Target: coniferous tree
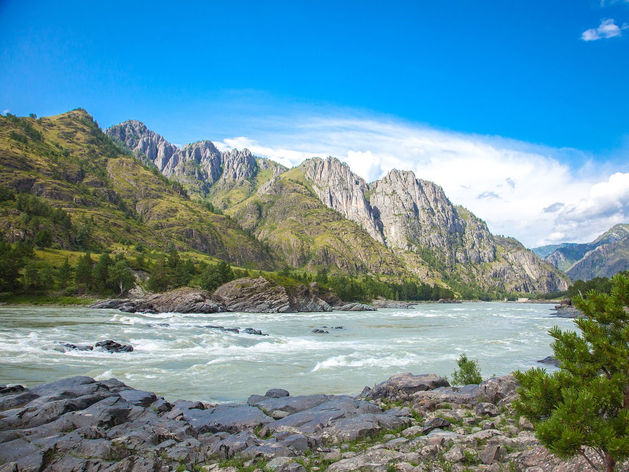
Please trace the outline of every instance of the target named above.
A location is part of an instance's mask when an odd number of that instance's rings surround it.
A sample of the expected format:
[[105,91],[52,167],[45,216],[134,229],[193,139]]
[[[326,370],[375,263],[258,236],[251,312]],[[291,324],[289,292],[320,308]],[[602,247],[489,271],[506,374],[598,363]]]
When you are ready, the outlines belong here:
[[57,270],[56,275],[56,279],[58,284],[61,289],[66,288],[72,279],[73,269],[69,262],[68,258],[66,257],[63,263]]
[[93,261],[89,252],[86,252],[78,261],[75,273],[75,279],[78,291],[86,292],[92,289],[93,283],[92,273],[93,267]]
[[150,277],[148,281],[148,287],[150,291],[156,292],[160,292],[165,291],[169,288],[170,280],[169,272],[169,268],[164,257],[162,255],[155,263],[152,269]]
[[210,292],[215,291],[220,286],[234,279],[235,276],[230,266],[223,261],[222,261],[217,264],[211,264],[206,268],[201,277],[201,288]]
[[108,253],[104,252],[100,257],[97,263],[94,265],[92,273],[93,285],[96,290],[101,293],[105,293],[108,289],[109,274],[110,266],[112,265],[112,261]]
[[526,372],[516,372],[520,398],[516,405],[517,410],[533,422],[537,437],[552,452],[561,457],[570,457],[580,453],[596,470],[597,466],[596,455],[603,464],[602,469],[611,472],[619,461],[629,456],[629,313],[626,308],[629,304],[629,276],[617,275],[612,280],[611,295],[590,291],[585,298],[574,299],[575,305],[586,315],[575,321],[580,333],[552,328],[550,334],[554,339],[553,348],[560,367],[559,371],[549,375],[544,369],[532,369]]

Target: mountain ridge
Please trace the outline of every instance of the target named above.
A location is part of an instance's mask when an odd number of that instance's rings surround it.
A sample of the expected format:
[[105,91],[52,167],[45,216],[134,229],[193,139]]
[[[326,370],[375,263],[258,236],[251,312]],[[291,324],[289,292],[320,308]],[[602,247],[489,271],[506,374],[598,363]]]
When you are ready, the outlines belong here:
[[[502,290],[514,292],[557,291],[567,288],[566,279],[555,269],[543,262],[521,245],[514,245],[493,237],[484,222],[465,209],[453,206],[439,185],[418,178],[410,171],[392,170],[381,179],[369,184],[352,172],[348,165],[333,157],[307,159],[292,169],[276,167],[262,179],[256,181],[259,170],[252,164],[265,158],[256,158],[247,150],[231,150],[212,154],[216,172],[194,173],[195,163],[207,169],[207,162],[181,153],[171,172],[195,197],[206,199],[236,220],[242,227],[276,252],[284,255],[290,266],[316,270],[331,265],[349,273],[378,273],[416,276],[427,282],[438,282],[445,285],[478,286],[485,290]],[[240,198],[230,200],[224,197],[236,187]],[[111,128],[108,134],[119,134],[125,122]],[[148,135],[163,146],[162,136]],[[234,159],[233,155],[241,156],[241,163]],[[137,146],[130,151],[137,152],[143,148]],[[230,183],[222,188],[221,179]],[[223,179],[226,174],[234,178]],[[205,192],[196,192],[201,187]]]

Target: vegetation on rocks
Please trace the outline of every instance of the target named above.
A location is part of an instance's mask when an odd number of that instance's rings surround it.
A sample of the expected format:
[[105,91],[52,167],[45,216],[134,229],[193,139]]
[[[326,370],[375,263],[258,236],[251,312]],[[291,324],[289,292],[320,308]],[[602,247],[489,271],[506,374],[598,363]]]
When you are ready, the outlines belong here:
[[452,383],[455,385],[459,385],[478,384],[482,382],[482,378],[478,362],[479,361],[468,359],[465,353],[462,353],[457,361],[458,369],[455,369],[452,375]]

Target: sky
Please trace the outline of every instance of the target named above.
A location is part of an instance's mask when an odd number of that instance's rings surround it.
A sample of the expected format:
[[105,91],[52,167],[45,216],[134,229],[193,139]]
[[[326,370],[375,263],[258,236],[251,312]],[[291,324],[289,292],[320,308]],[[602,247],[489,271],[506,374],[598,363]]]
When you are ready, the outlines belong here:
[[516,237],[529,247],[553,243],[590,241],[616,223],[629,223],[629,0],[542,0],[342,1],[267,1],[97,2],[0,0],[0,113],[50,115],[85,107],[104,128],[128,119],[137,119],[178,145],[209,138],[223,148],[242,147],[292,166],[309,157],[335,155],[370,182],[394,168],[413,170],[418,177],[441,184],[452,202],[465,206],[487,222],[492,232]]

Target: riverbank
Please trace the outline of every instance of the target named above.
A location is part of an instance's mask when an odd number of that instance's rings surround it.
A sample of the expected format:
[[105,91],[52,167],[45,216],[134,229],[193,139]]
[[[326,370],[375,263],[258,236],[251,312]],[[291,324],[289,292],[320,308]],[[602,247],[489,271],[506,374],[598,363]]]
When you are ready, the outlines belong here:
[[585,470],[584,460],[561,461],[550,455],[534,437],[530,423],[513,415],[512,403],[516,396],[516,384],[511,376],[489,379],[481,384],[458,388],[449,386],[446,380],[436,375],[414,375],[408,373],[396,375],[373,387],[366,387],[358,397],[319,394],[293,397],[286,389],[274,388],[261,395],[251,395],[245,403],[217,404],[181,400],[169,402],[151,392],[136,390],[115,379],[96,381],[88,377],[73,377],[27,389],[19,386],[0,386],[0,471],[42,472],[92,470],[116,472],[129,471],[256,471],[297,472],[314,471],[347,472],[359,470],[420,472],[429,471],[518,471]]

